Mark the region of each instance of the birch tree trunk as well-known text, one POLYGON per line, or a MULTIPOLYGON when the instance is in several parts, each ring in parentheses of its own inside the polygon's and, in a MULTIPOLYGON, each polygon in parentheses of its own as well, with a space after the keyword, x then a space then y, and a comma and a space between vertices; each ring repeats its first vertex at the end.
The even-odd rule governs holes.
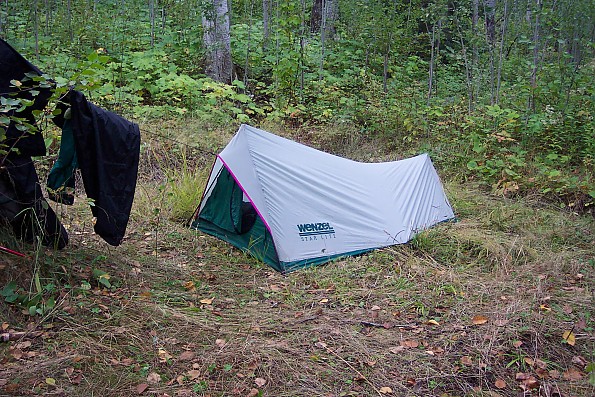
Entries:
POLYGON ((206 75, 217 81, 229 84, 232 80, 232 71, 233 67, 231 55, 230 32, 230 25, 227 0, 208 0, 208 7, 203 14, 202 23, 204 31, 203 39, 206 50, 206 75))

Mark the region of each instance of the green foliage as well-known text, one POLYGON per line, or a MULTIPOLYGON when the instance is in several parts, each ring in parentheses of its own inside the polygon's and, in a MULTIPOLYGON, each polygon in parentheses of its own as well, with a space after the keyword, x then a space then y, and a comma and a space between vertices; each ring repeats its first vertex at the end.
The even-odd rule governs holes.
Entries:
POLYGON ((36 293, 29 293, 17 285, 16 281, 11 281, 0 291, 0 295, 5 298, 3 299, 8 303, 17 305, 21 307, 31 316, 38 315, 43 315, 53 310, 56 304, 56 298, 53 294, 55 292, 52 284, 47 284, 36 293))

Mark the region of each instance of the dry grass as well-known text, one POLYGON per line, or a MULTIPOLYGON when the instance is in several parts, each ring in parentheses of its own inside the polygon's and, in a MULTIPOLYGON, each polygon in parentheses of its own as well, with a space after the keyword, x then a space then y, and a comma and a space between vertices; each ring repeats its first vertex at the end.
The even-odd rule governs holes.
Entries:
MULTIPOLYGON (((188 171, 198 175, 210 166, 211 159, 171 141, 146 137, 140 179, 127 237, 121 247, 109 247, 92 233, 92 221, 83 199, 73 208, 59 209, 73 241, 67 250, 55 253, 41 249, 35 263, 3 255, 0 267, 0 289, 12 280, 29 290, 36 272, 42 286, 55 285, 45 296, 56 296, 56 308, 42 316, 24 314, 20 307, 0 301, 2 320, 11 331, 44 331, 9 343, 0 343, 0 395, 127 396, 334 396, 592 396, 595 392, 586 372, 586 363, 594 361, 593 282, 595 221, 528 202, 489 197, 470 187, 449 183, 447 189, 460 221, 441 225, 416 237, 411 243, 283 276, 222 242, 189 230, 171 219, 176 217, 167 201, 179 175, 169 171, 194 165, 188 171), (99 269, 110 274, 111 290, 99 285, 92 269, 99 269), (563 332, 572 330, 577 340, 573 346, 563 340, 563 332), (91 289, 79 288, 90 282, 91 289)), ((233 130, 208 132, 190 141, 215 150, 230 138, 233 130)), ((34 255, 37 251, 4 235, 2 243, 34 255)), ((350 135, 343 142, 352 146, 335 150, 366 158, 366 154, 355 150, 350 135)), ((176 136, 181 125, 160 128, 148 127, 176 136)), ((324 142, 310 132, 310 142, 324 142)))

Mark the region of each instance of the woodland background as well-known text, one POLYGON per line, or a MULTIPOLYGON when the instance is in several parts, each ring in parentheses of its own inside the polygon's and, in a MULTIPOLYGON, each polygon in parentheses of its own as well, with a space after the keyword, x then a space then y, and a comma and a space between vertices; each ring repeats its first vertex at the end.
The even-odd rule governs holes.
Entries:
POLYGON ((396 148, 402 154, 426 150, 444 171, 463 180, 470 178, 503 195, 538 194, 582 212, 592 207, 595 196, 593 176, 595 150, 594 95, 595 10, 587 0, 390 1, 386 0, 212 0, 206 1, 58 0, 10 1, 0 1, 0 34, 58 83, 57 96, 70 85, 83 90, 102 106, 136 118, 198 118, 208 124, 280 122, 293 127, 344 126, 360 138, 380 139, 383 148, 396 148))

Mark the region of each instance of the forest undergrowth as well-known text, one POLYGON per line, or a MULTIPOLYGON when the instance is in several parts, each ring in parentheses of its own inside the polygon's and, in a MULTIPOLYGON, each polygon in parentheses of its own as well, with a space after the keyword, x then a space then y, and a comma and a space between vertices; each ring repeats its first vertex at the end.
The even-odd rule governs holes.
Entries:
MULTIPOLYGON (((409 243, 299 271, 284 276, 223 242, 184 226, 198 202, 215 154, 232 137, 237 125, 212 129, 192 120, 140 124, 143 135, 139 180, 127 235, 120 247, 110 247, 93 233, 91 213, 82 192, 73 207, 55 207, 70 235, 70 246, 59 252, 18 242, 8 231, 1 235, 1 245, 25 252, 27 259, 0 254, 0 294, 1 334, 10 341, 0 342, 0 396, 270 396, 362 396, 591 396, 595 394, 595 348, 593 300, 595 259, 595 218, 542 201, 538 196, 511 197, 489 193, 474 183, 438 169, 458 219, 454 222, 441 224, 418 235, 409 243)), ((382 142, 340 129, 329 131, 283 128, 268 124, 268 130, 361 162, 403 158, 403 152, 382 142)), ((37 168, 43 172, 49 165, 42 160, 37 168)))

